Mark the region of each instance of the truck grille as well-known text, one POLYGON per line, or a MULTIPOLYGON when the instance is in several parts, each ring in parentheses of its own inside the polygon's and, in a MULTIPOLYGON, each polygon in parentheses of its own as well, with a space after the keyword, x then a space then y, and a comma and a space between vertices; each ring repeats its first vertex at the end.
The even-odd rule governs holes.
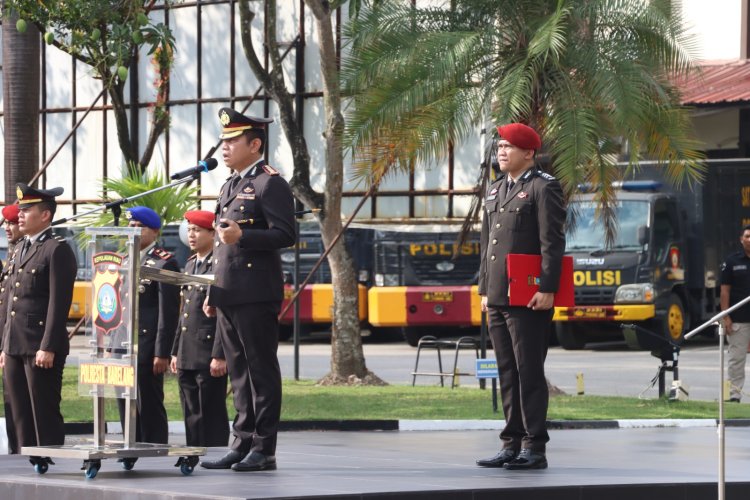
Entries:
POLYGON ((575 301, 576 305, 598 305, 613 304, 616 288, 612 287, 586 288, 580 287, 575 289, 575 301))

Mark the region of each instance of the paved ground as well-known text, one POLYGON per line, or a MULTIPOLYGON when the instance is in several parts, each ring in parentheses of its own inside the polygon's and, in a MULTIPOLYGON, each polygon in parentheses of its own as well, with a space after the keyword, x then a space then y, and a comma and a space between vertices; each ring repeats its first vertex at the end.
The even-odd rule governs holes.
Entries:
MULTIPOLYGON (((523 499, 587 499, 692 500, 717 498, 717 438, 715 429, 696 429, 580 430, 552 431, 548 455, 550 466, 548 470, 523 472, 477 468, 473 460, 495 453, 497 445, 496 433, 487 431, 439 432, 287 432, 280 436, 277 457, 280 469, 272 472, 243 473, 197 469, 192 476, 183 477, 174 466, 174 458, 141 459, 132 471, 123 471, 116 462, 105 460, 96 479, 86 481, 77 460, 61 459, 44 475, 38 476, 23 456, 0 456, 0 498, 74 500, 82 498, 130 499, 193 498, 321 498, 335 495, 339 498, 408 498, 407 493, 421 492, 419 498, 444 499, 520 498, 519 490, 523 489, 523 499)), ((727 432, 727 500, 750 499, 750 428, 729 428, 727 432)), ((221 450, 209 449, 209 457, 219 456, 221 450)))

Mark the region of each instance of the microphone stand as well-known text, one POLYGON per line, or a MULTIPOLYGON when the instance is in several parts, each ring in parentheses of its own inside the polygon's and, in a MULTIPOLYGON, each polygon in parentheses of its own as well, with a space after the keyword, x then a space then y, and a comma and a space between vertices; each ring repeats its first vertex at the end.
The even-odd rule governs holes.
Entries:
POLYGON ((719 342, 719 370, 720 374, 719 385, 719 400, 718 436, 719 444, 718 482, 718 500, 725 500, 725 434, 724 411, 725 407, 724 402, 724 344, 726 333, 724 324, 721 320, 735 310, 750 302, 750 295, 741 301, 716 315, 684 336, 685 340, 692 337, 709 326, 716 324, 718 326, 719 342))
POLYGON ((133 201, 147 195, 166 189, 171 188, 197 180, 201 172, 196 173, 170 183, 129 197, 125 197, 118 200, 107 202, 97 207, 85 212, 53 221, 50 226, 62 224, 100 211, 105 211, 111 208, 114 218, 114 226, 119 226, 119 220, 121 213, 121 206, 126 203, 133 201))

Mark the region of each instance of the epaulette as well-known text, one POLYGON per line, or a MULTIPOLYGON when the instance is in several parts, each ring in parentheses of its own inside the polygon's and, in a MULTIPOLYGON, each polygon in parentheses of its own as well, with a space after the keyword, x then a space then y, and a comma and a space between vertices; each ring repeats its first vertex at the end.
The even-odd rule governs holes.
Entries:
POLYGON ((167 260, 173 257, 173 254, 162 248, 154 248, 152 252, 153 254, 163 260, 167 260))
POLYGON ((54 238, 56 240, 59 242, 65 242, 66 240, 67 239, 63 236, 59 235, 55 235, 54 238))
POLYGON ((552 175, 548 173, 541 170, 535 170, 535 174, 536 176, 541 177, 549 181, 556 180, 556 178, 552 175))
POLYGON ((278 171, 269 165, 263 165, 263 169, 265 173, 272 176, 276 176, 280 175, 279 171, 278 171))

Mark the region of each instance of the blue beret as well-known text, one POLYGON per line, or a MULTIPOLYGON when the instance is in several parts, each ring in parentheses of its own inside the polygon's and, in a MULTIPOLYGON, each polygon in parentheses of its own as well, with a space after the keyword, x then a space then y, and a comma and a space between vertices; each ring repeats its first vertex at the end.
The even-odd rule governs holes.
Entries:
POLYGON ((126 218, 129 220, 134 220, 139 222, 145 226, 156 230, 160 229, 162 224, 161 219, 157 213, 153 209, 143 206, 137 206, 126 209, 126 218))

